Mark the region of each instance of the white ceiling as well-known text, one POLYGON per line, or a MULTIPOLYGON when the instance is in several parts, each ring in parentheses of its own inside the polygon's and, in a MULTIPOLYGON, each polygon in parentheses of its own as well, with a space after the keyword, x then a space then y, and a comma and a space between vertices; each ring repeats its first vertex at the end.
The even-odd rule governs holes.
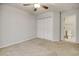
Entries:
POLYGON ((34 14, 37 14, 49 11, 66 11, 79 8, 79 3, 41 3, 41 5, 45 5, 49 7, 49 8, 50 9, 46 10, 41 7, 35 12, 32 10, 34 9, 33 5, 27 6, 23 6, 23 4, 19 3, 11 3, 6 5, 10 5, 18 8, 20 8, 34 14))

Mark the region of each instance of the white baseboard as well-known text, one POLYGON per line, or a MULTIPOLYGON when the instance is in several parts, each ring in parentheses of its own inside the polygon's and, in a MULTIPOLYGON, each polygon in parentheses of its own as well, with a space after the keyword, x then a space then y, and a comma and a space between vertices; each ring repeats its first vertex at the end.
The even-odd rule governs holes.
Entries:
POLYGON ((43 39, 51 41, 61 41, 59 40, 55 40, 51 39, 51 40, 44 38, 38 37, 36 38, 43 39))
POLYGON ((12 42, 4 45, 1 45, 0 48, 2 48, 14 45, 19 43, 23 43, 22 42, 30 40, 35 38, 37 37, 31 36, 33 37, 26 38, 16 42, 12 42))

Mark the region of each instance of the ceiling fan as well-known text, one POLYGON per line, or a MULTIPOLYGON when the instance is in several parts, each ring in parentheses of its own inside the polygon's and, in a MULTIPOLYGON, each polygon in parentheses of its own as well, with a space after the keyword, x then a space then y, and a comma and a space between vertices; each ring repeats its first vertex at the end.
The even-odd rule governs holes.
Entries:
POLYGON ((23 6, 28 6, 33 5, 34 7, 34 11, 38 11, 36 10, 41 7, 45 9, 48 9, 48 6, 37 4, 39 3, 35 3, 33 4, 23 4, 23 6))

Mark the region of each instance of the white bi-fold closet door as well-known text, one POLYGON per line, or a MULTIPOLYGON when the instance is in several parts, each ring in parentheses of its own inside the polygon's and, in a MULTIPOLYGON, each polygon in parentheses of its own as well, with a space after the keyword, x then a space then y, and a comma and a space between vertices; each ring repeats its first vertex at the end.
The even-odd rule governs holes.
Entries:
POLYGON ((51 17, 44 17, 46 18, 41 18, 37 20, 37 37, 47 39, 49 40, 53 40, 53 18, 51 17))

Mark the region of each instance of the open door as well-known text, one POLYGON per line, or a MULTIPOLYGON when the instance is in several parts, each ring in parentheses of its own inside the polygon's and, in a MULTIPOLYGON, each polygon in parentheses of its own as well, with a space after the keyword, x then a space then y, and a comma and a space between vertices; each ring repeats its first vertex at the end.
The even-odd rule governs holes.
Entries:
POLYGON ((75 30, 76 32, 75 28, 76 30, 75 26, 76 28, 75 24, 76 26, 75 21, 76 21, 75 18, 76 18, 75 15, 70 15, 72 16, 66 16, 64 19, 64 39, 65 41, 69 41, 73 42, 75 39, 75 30))

